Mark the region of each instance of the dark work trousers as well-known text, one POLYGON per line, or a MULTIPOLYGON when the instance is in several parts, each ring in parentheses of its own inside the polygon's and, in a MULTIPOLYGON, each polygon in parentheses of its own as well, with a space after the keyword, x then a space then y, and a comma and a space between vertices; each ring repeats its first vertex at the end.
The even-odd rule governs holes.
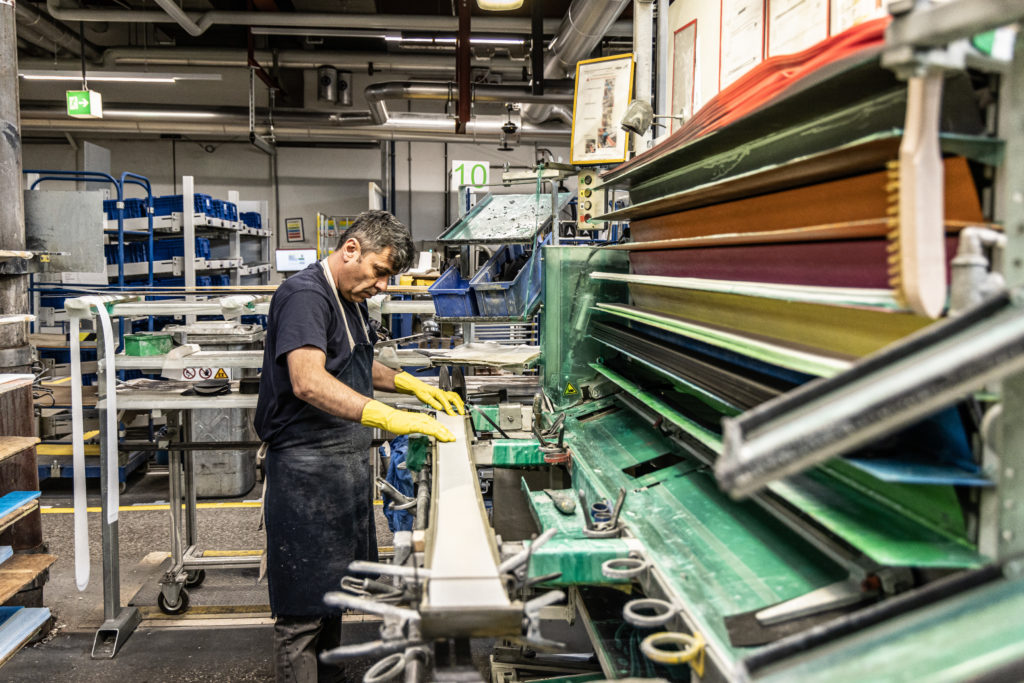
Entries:
POLYGON ((291 616, 277 615, 274 628, 275 680, 279 683, 339 683, 346 680, 344 668, 320 663, 317 656, 320 652, 334 648, 340 644, 341 628, 341 616, 291 616))

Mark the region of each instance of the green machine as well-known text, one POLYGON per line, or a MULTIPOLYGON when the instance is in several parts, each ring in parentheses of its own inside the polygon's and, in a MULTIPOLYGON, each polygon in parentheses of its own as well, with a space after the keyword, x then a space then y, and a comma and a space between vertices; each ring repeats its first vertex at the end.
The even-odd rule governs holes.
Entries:
MULTIPOLYGON (((770 334, 738 334, 726 327, 641 305, 626 249, 551 246, 543 248, 542 397, 535 407, 539 452, 524 446, 522 463, 512 451, 496 467, 543 462, 565 469, 572 487, 558 492, 523 489, 540 530, 556 533, 532 552, 528 575, 546 584, 571 588, 571 604, 587 626, 607 678, 647 677, 675 680, 868 681, 1019 680, 1024 677, 1024 498, 1020 490, 1024 456, 1024 312, 1021 308, 1024 239, 1008 235, 1004 289, 861 357, 831 356, 770 342, 770 334), (954 451, 971 459, 951 468, 954 451), (946 429, 952 423, 970 425, 962 431, 946 429)), ((931 53, 913 51, 1007 23, 998 1, 921 6, 895 18, 887 35, 887 68, 901 55, 920 67, 909 78, 950 65, 931 53)), ((1023 179, 1024 102, 1006 107, 1007 188, 1023 179)), ((1019 39, 1004 96, 1019 101, 1024 95, 1024 47, 1019 39)), ((945 137, 944 145, 979 150, 992 162, 993 140, 945 137)), ((631 178, 636 187, 652 187, 672 175, 671 157, 660 160, 660 179, 631 178)), ((1021 225, 1024 209, 1009 201, 1004 224, 1021 225)))

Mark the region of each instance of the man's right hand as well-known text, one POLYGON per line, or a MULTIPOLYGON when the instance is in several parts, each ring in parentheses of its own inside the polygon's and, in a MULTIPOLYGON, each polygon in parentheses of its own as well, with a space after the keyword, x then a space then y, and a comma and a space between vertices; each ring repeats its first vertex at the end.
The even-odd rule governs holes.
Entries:
POLYGON ((394 409, 376 400, 371 400, 364 406, 360 423, 366 426, 375 427, 401 435, 419 433, 434 437, 441 442, 455 442, 455 436, 445 427, 436 420, 424 414, 394 409))

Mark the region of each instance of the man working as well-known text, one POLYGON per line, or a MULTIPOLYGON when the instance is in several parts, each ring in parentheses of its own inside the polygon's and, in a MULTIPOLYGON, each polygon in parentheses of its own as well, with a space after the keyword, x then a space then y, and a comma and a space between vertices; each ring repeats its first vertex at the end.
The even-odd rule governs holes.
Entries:
POLYGON ((385 211, 366 211, 341 235, 336 252, 284 281, 271 301, 255 427, 261 439, 267 443, 265 517, 270 605, 275 618, 275 666, 277 681, 317 681, 317 651, 339 644, 341 616, 323 606, 323 594, 336 589, 351 560, 378 558, 370 494, 370 468, 367 460, 373 426, 398 434, 423 433, 447 442, 455 439, 445 427, 427 415, 393 409, 372 399, 374 389, 410 393, 439 411, 465 413, 459 395, 432 387, 406 373, 397 373, 375 361, 364 302, 387 287, 388 277, 409 268, 415 250, 407 227, 385 211))

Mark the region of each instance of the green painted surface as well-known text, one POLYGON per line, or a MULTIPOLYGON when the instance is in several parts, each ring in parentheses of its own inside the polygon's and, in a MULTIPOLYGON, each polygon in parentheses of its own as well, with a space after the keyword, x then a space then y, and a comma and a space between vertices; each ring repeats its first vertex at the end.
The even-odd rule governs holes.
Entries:
POLYGON ((471 414, 471 419, 474 429, 479 432, 484 432, 488 433, 496 431, 494 427, 485 417, 489 417, 494 423, 499 424, 499 407, 496 405, 474 405, 471 414))
MULTIPOLYGON (((966 540, 944 532, 907 508, 894 507, 891 500, 868 488, 854 486, 851 481, 831 476, 820 470, 812 470, 769 485, 771 491, 813 518, 819 524, 842 538, 882 565, 945 568, 963 568, 980 566, 985 561, 966 540)), ((937 507, 942 508, 945 494, 953 495, 951 487, 918 487, 940 490, 936 499, 937 507)))
POLYGON ((716 453, 721 453, 722 445, 720 436, 692 421, 653 395, 645 391, 641 387, 609 368, 595 363, 591 364, 592 368, 646 405, 716 453))
MULTIPOLYGON (((896 682, 924 681, 939 683, 970 680, 999 667, 1024 658, 1024 582, 1018 579, 989 584, 916 610, 802 655, 782 665, 759 672, 755 679, 780 683, 827 681, 831 683, 896 682)), ((1012 674, 997 680, 1018 680, 1012 674)))
MULTIPOLYGON (((772 484, 770 490, 882 565, 901 566, 965 568, 979 566, 984 560, 964 537, 963 519, 954 489, 948 486, 897 485, 879 481, 837 459, 825 466, 772 484)), ((610 369, 594 364, 595 369, 633 396, 716 452, 721 451, 721 441, 717 435, 701 427, 637 385, 610 369)), ((628 466, 617 461, 617 451, 608 449, 608 442, 618 435, 592 433, 601 427, 594 427, 587 435, 601 453, 621 468, 628 466)), ((636 440, 635 430, 622 438, 636 440)))
POLYGON ((843 573, 827 559, 753 503, 737 504, 720 491, 708 469, 697 461, 679 454, 677 447, 653 430, 642 425, 629 411, 621 410, 587 420, 567 419, 567 440, 575 452, 589 455, 573 459, 573 487, 584 489, 589 500, 600 498, 614 499, 620 486, 628 490, 622 517, 675 589, 693 609, 703 633, 726 652, 740 652, 729 645, 722 618, 798 596, 842 578, 843 573), (666 453, 678 455, 673 464, 635 478, 623 470, 666 453))
POLYGON ((578 504, 572 515, 565 515, 557 510, 552 500, 545 492, 530 492, 524 482, 523 487, 527 494, 535 518, 542 529, 556 528, 559 533, 532 554, 529 569, 529 577, 536 577, 558 572, 563 576, 553 581, 549 585, 600 584, 625 583, 629 581, 604 578, 601 572, 601 566, 606 560, 627 557, 629 553, 626 543, 621 539, 588 539, 583 532, 585 522, 582 509, 578 504))
POLYGON ((492 465, 496 467, 519 467, 544 465, 543 455, 539 449, 539 443, 532 439, 495 439, 493 443, 492 458, 492 465))

